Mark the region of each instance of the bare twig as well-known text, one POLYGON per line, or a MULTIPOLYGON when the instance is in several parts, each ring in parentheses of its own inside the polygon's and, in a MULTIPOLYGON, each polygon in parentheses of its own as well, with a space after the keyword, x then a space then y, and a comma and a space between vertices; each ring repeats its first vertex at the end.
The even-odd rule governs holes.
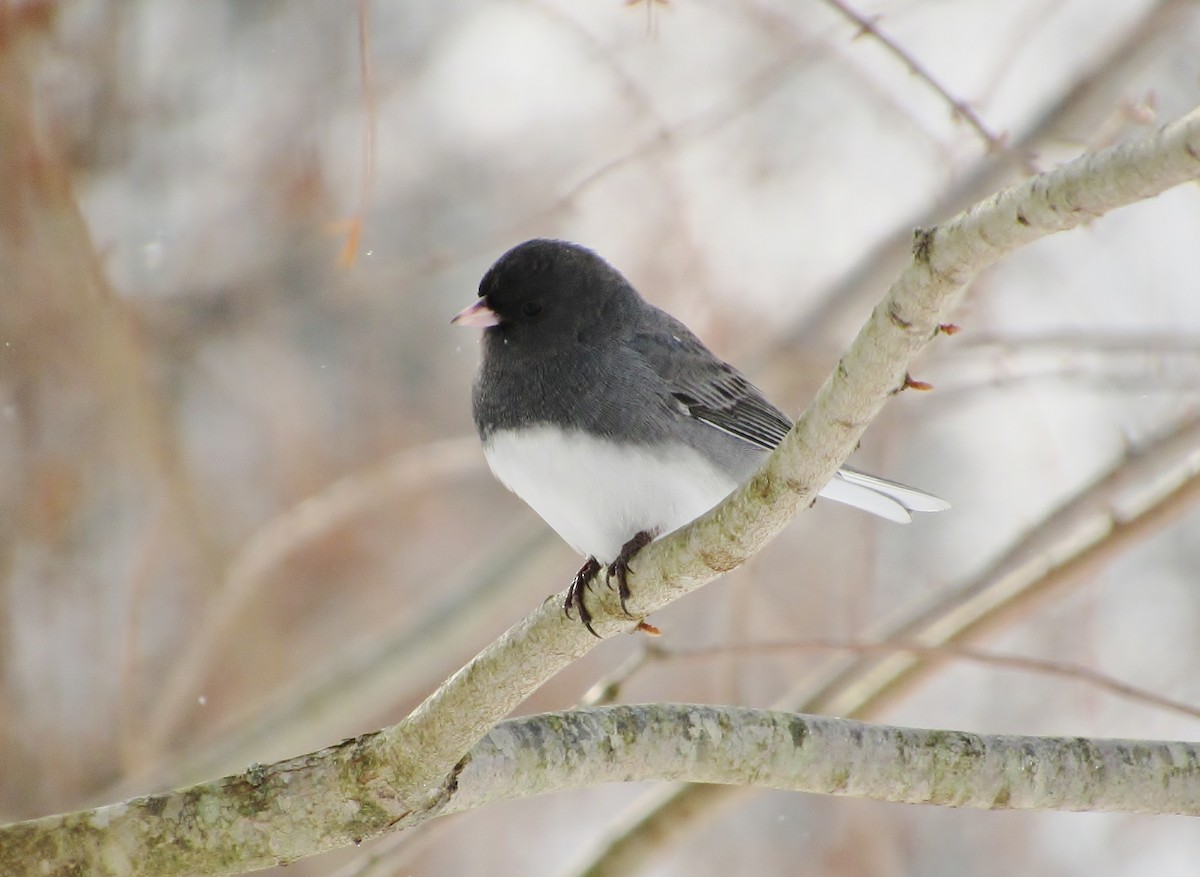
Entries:
MULTIPOLYGON (((911 73, 927 85, 950 106, 953 113, 969 125, 985 143, 989 152, 1001 153, 1006 150, 1007 136, 993 133, 969 102, 952 94, 932 73, 928 68, 896 41, 887 35, 878 27, 876 18, 863 15, 842 0, 822 0, 828 5, 857 26, 862 34, 869 35, 908 68, 911 73)), ((1020 161, 1027 173, 1036 173, 1038 169, 1027 155, 1020 155, 1020 161)))
POLYGON ((343 224, 346 228, 346 238, 339 256, 339 264, 344 268, 349 268, 356 263, 362 236, 374 189, 375 169, 375 137, 378 117, 376 92, 373 79, 370 37, 370 4, 365 0, 358 0, 358 31, 360 59, 360 76, 364 106, 364 114, 360 188, 357 209, 354 215, 343 224))
POLYGON ((1137 703, 1200 719, 1200 707, 1167 697, 1100 672, 1082 664, 1023 655, 994 653, 968 647, 948 644, 932 646, 891 640, 880 642, 828 639, 804 639, 791 642, 759 642, 742 645, 681 648, 656 648, 639 654, 641 659, 636 666, 628 662, 607 678, 605 690, 610 700, 597 700, 596 704, 611 702, 620 686, 637 672, 655 661, 699 659, 725 657, 759 657, 766 654, 793 654, 807 652, 845 652, 860 656, 912 655, 933 661, 963 661, 1002 669, 1023 671, 1082 683, 1137 703))
POLYGON ((1000 387, 1022 382, 1051 378, 1081 383, 1103 391, 1183 393, 1190 397, 1200 384, 1200 338, 1171 335, 1130 335, 1115 336, 1087 334, 1010 338, 972 337, 931 364, 939 392, 935 401, 942 403, 959 399, 961 394, 983 386, 1000 387))

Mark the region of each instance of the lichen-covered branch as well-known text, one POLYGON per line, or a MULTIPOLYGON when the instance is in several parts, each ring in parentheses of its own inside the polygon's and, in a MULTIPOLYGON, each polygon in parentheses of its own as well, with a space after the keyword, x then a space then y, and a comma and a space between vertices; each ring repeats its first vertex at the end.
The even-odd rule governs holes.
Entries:
POLYGON ((670 779, 863 797, 881 801, 995 809, 1085 810, 1200 815, 1200 743, 998 735, 874 725, 850 720, 736 707, 683 704, 649 704, 590 708, 515 719, 500 724, 472 750, 445 811, 452 812, 502 800, 603 783, 670 779))
POLYGON ((10 826, 0 834, 0 860, 7 876, 81 874, 157 877, 172 874, 230 874, 281 863, 371 835, 386 827, 409 827, 430 818, 501 801, 609 782, 669 780, 749 786, 958 807, 1111 811, 1200 815, 1200 743, 1048 737, 990 736, 954 731, 890 727, 832 718, 735 707, 682 704, 652 704, 592 708, 512 719, 493 728, 453 770, 442 788, 412 809, 401 803, 385 784, 391 767, 363 755, 375 733, 318 753, 180 791, 10 826))

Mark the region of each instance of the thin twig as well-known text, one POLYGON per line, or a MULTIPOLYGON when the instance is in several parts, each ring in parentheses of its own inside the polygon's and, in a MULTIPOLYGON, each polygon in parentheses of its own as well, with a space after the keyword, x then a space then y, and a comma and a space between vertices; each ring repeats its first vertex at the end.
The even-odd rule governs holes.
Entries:
MULTIPOLYGON (((969 125, 985 143, 989 152, 1000 153, 1006 150, 1007 135, 994 134, 968 101, 952 94, 932 73, 925 65, 877 26, 877 18, 865 16, 841 0, 822 0, 828 5, 856 25, 862 34, 869 35, 906 66, 912 74, 925 83, 949 105, 953 113, 969 125)), ((1028 173, 1035 173, 1039 170, 1026 155, 1019 158, 1028 173)))
POLYGON ((620 685, 653 660, 684 660, 735 656, 744 658, 757 657, 767 654, 791 654, 816 651, 827 652, 846 652, 862 656, 906 654, 939 661, 957 660, 1010 670, 1017 670, 1080 682, 1135 702, 1200 719, 1200 707, 1176 700, 1121 680, 1082 664, 1024 655, 994 653, 959 645, 946 644, 933 646, 895 641, 875 642, 852 640, 820 639, 805 639, 793 642, 762 642, 739 645, 680 648, 659 648, 647 655, 638 668, 624 666, 625 676, 617 678, 615 672, 608 682, 608 691, 619 690, 620 685))
POLYGON ((375 175, 375 143, 378 112, 376 90, 374 86, 370 36, 370 0, 358 0, 358 28, 360 59, 360 76, 364 105, 363 139, 362 144, 362 174, 357 212, 344 224, 347 228, 346 239, 339 257, 339 263, 344 269, 353 266, 357 260, 363 229, 370 207, 375 175))

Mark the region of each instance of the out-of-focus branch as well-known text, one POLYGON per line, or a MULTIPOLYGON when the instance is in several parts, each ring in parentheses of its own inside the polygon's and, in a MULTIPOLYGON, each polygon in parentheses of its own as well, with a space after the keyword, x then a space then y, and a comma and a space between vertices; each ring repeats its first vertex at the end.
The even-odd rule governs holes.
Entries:
POLYGON ((466 258, 494 252, 498 241, 510 242, 513 238, 544 227, 548 219, 559 215, 578 203, 582 197, 612 175, 639 162, 659 160, 663 154, 721 129, 764 100, 788 80, 799 62, 795 55, 769 63, 745 80, 733 93, 694 115, 672 125, 658 124, 648 137, 621 154, 609 158, 571 184, 556 198, 530 215, 522 217, 487 238, 454 249, 433 252, 428 258, 412 266, 398 282, 407 283, 441 270, 466 258))
POLYGON ((884 657, 896 654, 911 655, 938 662, 959 661, 1000 669, 1015 670, 1082 683, 1133 702, 1200 720, 1200 707, 1169 698, 1095 670, 1082 664, 1015 654, 1001 654, 964 646, 948 645, 928 646, 896 641, 875 642, 856 640, 805 638, 793 641, 755 642, 746 644, 667 648, 651 645, 636 653, 610 674, 597 682, 581 700, 582 706, 597 706, 615 703, 625 685, 641 671, 656 662, 685 661, 733 657, 746 658, 819 652, 842 652, 860 656, 884 657))
POLYGON ((538 563, 553 553, 553 535, 541 527, 512 535, 499 553, 490 553, 482 566, 469 570, 460 582, 445 587, 446 597, 414 622, 370 640, 350 645, 319 662, 293 684, 273 694, 267 702, 255 704, 254 712, 209 743, 177 754, 166 753, 155 762, 123 778, 118 787, 107 791, 107 797, 127 796, 148 788, 167 788, 200 781, 262 759, 264 752, 287 752, 364 727, 368 718, 378 716, 381 704, 403 702, 417 684, 428 684, 429 669, 443 665, 459 652, 459 644, 476 641, 516 602, 530 599, 528 582, 544 581, 538 563))
POLYGON ((953 351, 931 363, 931 381, 938 387, 937 403, 955 403, 965 394, 984 386, 994 388, 1029 382, 1055 379, 1094 388, 1099 392, 1176 393, 1192 394, 1200 384, 1200 338, 1175 335, 1081 335, 1000 338, 974 337, 953 351))
MULTIPOLYGON (((34 800, 66 779, 79 789, 102 781, 120 749, 119 731, 130 719, 138 674, 135 643, 142 637, 140 612, 166 550, 187 540, 204 575, 215 568, 218 553, 199 507, 168 406, 158 387, 134 313, 110 285, 77 199, 74 178, 44 119, 36 96, 39 73, 34 61, 51 39, 58 4, 47 2, 0 2, 0 398, 5 399, 2 427, 5 476, 0 498, 0 614, 35 617, 41 610, 30 602, 20 611, 12 600, 24 588, 40 602, 66 593, 78 618, 102 625, 104 646, 90 654, 103 661, 113 643, 113 662, 78 691, 72 710, 78 750, 70 753, 20 745, 29 758, 15 757, 2 770, 9 801, 34 800), (101 519, 112 519, 111 539, 82 538, 101 519), (112 705, 122 714, 111 719, 105 711, 112 705)), ((20 678, 31 663, 10 646, 10 632, 19 625, 5 622, 0 631, 7 676, 0 694, 40 688, 44 681, 20 678)), ((0 703, 0 747, 11 753, 8 724, 20 715, 27 727, 41 727, 37 712, 54 699, 38 697, 21 706, 0 703)), ((81 643, 88 635, 78 631, 72 638, 81 643)))
MULTIPOLYGON (((1028 613, 1030 605, 1097 571, 1114 558, 1193 509, 1200 500, 1200 419, 1192 419, 1158 442, 1151 449, 1117 467, 1044 519, 1035 529, 976 576, 902 622, 881 625, 877 638, 932 647, 973 641, 1018 615, 1028 613)), ((925 656, 894 655, 882 660, 868 658, 839 673, 803 702, 803 710, 860 716, 874 713, 930 674, 940 662, 925 656)))
MULTIPOLYGON (((969 102, 952 94, 923 63, 878 27, 877 18, 864 15, 842 0, 822 0, 829 6, 857 26, 862 34, 870 36, 909 69, 912 74, 925 83, 943 100, 949 105, 953 113, 969 125, 986 144, 989 152, 1001 152, 1005 150, 1006 137, 993 133, 969 102)), ((1026 171, 1032 173, 1038 170, 1027 157, 1022 157, 1021 162, 1026 171)))
MULTIPOLYGON (((18 824, 0 830, 0 871, 14 877, 73 873, 144 874, 232 873, 283 862, 416 823, 445 811, 458 796, 463 759, 500 719, 554 674, 599 642, 561 612, 561 595, 548 600, 447 681, 404 721, 380 732, 210 784, 103 810, 18 824)), ((779 533, 831 478, 888 399, 906 387, 909 363, 937 334, 972 277, 1016 248, 1200 176, 1200 109, 1146 139, 1089 155, 1001 192, 937 228, 917 232, 911 264, 900 275, 802 417, 750 481, 701 518, 643 549, 632 577, 631 612, 642 617, 739 565, 779 533)), ((596 593, 592 608, 595 628, 605 638, 630 629, 638 622, 623 616, 614 593, 596 593)), ((956 765, 976 748, 961 735, 943 735, 941 757, 956 765)), ((1012 805, 1012 785, 993 800, 993 805, 1012 805)), ((843 789, 857 787, 848 775, 840 777, 843 789)), ((575 758, 584 771, 591 761, 575 758)))
POLYGON ((230 562, 221 585, 191 641, 187 644, 147 719, 143 751, 151 755, 161 751, 173 730, 184 720, 203 687, 204 678, 232 626, 267 577, 288 556, 355 517, 397 497, 477 469, 482 458, 474 437, 459 437, 399 451, 380 465, 352 473, 278 514, 255 532, 230 562))

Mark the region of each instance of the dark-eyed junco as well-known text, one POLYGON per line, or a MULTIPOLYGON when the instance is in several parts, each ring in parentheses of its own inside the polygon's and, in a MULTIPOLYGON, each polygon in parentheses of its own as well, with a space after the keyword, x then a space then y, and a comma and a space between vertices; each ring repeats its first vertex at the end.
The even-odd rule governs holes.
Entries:
MULTIPOLYGON (((576 608, 583 623, 592 630, 583 592, 604 564, 617 579, 623 608, 629 594, 626 577, 630 557, 651 540, 679 528, 712 507, 752 474, 793 424, 740 373, 714 355, 681 322, 645 301, 622 275, 594 252, 573 243, 535 238, 510 249, 486 273, 479 286, 479 299, 451 320, 457 325, 483 328, 482 355, 473 390, 473 415, 490 467, 497 478, 533 508, 567 543, 589 558, 570 586, 564 609, 576 608)), ((844 467, 820 494, 897 522, 909 522, 910 512, 945 510, 947 502, 921 491, 844 467)))

